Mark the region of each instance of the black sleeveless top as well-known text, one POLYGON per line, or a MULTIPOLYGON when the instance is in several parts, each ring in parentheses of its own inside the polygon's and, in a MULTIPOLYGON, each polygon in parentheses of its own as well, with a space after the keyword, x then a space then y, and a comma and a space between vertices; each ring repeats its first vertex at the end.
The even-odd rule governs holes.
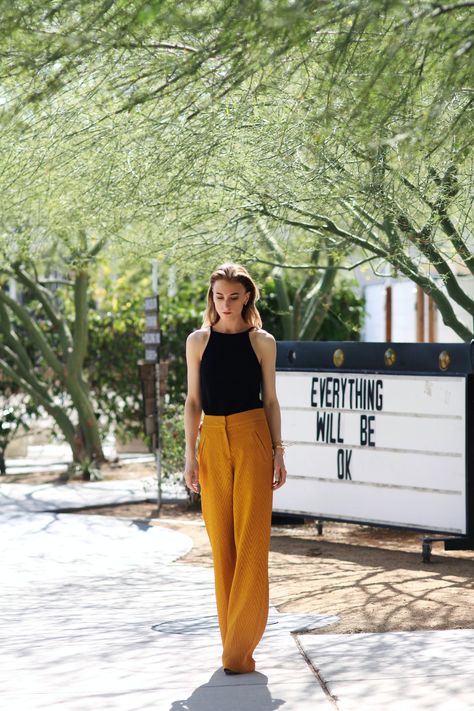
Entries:
POLYGON ((202 403, 204 414, 224 416, 252 409, 264 407, 260 396, 262 377, 260 364, 250 341, 249 330, 237 333, 222 333, 215 331, 211 328, 210 336, 202 357, 200 369, 200 380, 202 403))

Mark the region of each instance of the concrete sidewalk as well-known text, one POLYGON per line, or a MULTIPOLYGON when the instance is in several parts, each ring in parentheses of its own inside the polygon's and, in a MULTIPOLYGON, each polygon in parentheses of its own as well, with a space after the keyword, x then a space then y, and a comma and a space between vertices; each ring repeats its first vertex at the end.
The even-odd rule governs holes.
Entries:
POLYGON ((90 505, 120 501, 135 488, 136 482, 93 482, 66 487, 14 485, 0 485, 0 534, 2 582, 0 640, 0 696, 2 709, 83 711, 153 709, 157 711, 268 711, 279 708, 289 711, 429 711, 468 711, 474 708, 474 631, 467 631, 342 635, 289 634, 293 631, 326 626, 338 618, 318 615, 285 615, 271 608, 266 632, 255 654, 258 672, 227 678, 221 667, 221 647, 215 607, 212 570, 175 562, 191 548, 191 539, 161 525, 107 517, 56 513, 56 509, 90 505))
POLYGON ((7 483, 0 484, 0 513, 8 509, 35 512, 39 512, 136 502, 156 500, 156 477, 150 477, 128 480, 106 480, 102 481, 70 483, 58 485, 47 484, 7 483))
MULTIPOLYGON (((281 615, 272 607, 266 632, 256 654, 259 673, 227 678, 221 667, 221 647, 215 607, 212 570, 172 563, 192 547, 191 538, 160 526, 108 517, 38 512, 40 499, 50 510, 55 502, 70 505, 75 491, 82 506, 85 493, 70 487, 60 495, 42 486, 7 485, 6 496, 0 496, 0 527, 2 584, 0 688, 1 709, 59 709, 89 711, 100 709, 195 709, 275 709, 282 705, 303 711, 331 709, 331 703, 299 651, 289 630, 330 623, 330 618, 314 615, 281 615)), ((89 504, 95 488, 102 503, 104 481, 87 485, 89 504)), ((126 490, 132 482, 116 482, 126 490)))
POLYGON ((317 668, 332 697, 337 700, 335 708, 344 711, 474 711, 474 630, 459 630, 395 632, 388 633, 340 635, 334 634, 316 635, 304 635, 300 637, 302 648, 317 668))

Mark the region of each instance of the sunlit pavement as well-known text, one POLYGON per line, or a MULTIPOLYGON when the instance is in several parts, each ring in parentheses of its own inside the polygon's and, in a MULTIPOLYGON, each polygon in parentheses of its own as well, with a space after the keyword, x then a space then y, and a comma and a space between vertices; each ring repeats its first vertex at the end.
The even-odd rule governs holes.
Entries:
POLYGON ((388 633, 343 635, 329 634, 320 636, 302 635, 300 639, 303 649, 318 667, 331 695, 338 700, 335 708, 344 711, 474 711, 474 630, 446 630, 440 631, 393 632, 388 633))
POLYGON ((148 477, 132 480, 109 480, 93 482, 70 483, 56 486, 49 484, 41 484, 37 485, 9 483, 0 484, 0 501, 1 507, 0 514, 8 510, 24 512, 34 512, 55 511, 64 509, 147 501, 156 500, 156 481, 154 477, 148 477))
POLYGON ((141 521, 108 517, 54 513, 55 509, 139 499, 144 494, 135 480, 60 486, 0 485, 1 604, 0 693, 2 710, 131 710, 250 711, 282 708, 288 711, 381 711, 411 711, 415 710, 466 711, 474 709, 474 630, 431 632, 314 636, 289 632, 325 626, 337 618, 317 615, 284 615, 271 608, 267 630, 255 654, 258 672, 229 678, 223 672, 220 659, 221 649, 215 609, 212 570, 175 562, 192 547, 190 537, 141 521))
POLYGON ((92 505, 96 490, 96 503, 110 502, 115 494, 121 502, 125 492, 133 491, 136 482, 98 482, 94 483, 67 487, 2 485, 0 525, 2 585, 0 691, 2 709, 68 709, 86 711, 90 709, 190 709, 194 710, 295 708, 304 711, 332 708, 330 701, 300 652, 290 630, 327 624, 332 619, 310 615, 280 615, 272 608, 266 633, 256 652, 258 673, 229 677, 221 669, 221 648, 215 609, 212 570, 172 562, 191 549, 191 538, 160 526, 108 517, 40 512, 41 508, 70 507, 75 496, 79 505, 92 505))

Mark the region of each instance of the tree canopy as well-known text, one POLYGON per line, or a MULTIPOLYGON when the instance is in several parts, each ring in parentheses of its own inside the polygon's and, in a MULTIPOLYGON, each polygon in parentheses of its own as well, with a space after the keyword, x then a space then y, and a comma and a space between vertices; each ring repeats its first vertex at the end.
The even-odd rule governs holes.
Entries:
MULTIPOLYGON (((446 322, 465 341, 473 337, 474 300, 464 277, 474 275, 472 219, 474 66, 473 2, 410 0, 247 0, 237 3, 226 0, 37 0, 0 1, 0 358, 3 371, 56 417, 78 459, 102 458, 100 434, 87 384, 87 328, 91 294, 89 281, 98 253, 122 257, 133 264, 156 256, 188 276, 205 271, 222 259, 239 259, 268 278, 284 336, 311 338, 321 332, 321 316, 330 306, 335 277, 360 265, 376 273, 407 276, 431 295, 446 322), (62 314, 48 285, 49 273, 56 268, 75 284, 74 312, 62 314), (13 275, 21 285, 29 303, 16 303, 3 287, 13 275), (58 408, 51 380, 73 401, 74 416, 58 408), (23 346, 22 333, 27 334, 34 358, 23 346), (37 307, 45 311, 38 326, 37 307)), ((169 328, 169 345, 183 335, 169 328)), ((127 328, 137 320, 122 311, 127 328)))
POLYGON ((78 84, 105 109, 127 110, 171 95, 187 116, 252 80, 246 87, 255 92, 266 83, 268 69, 294 56, 296 68, 317 57, 323 70, 314 79, 322 89, 329 89, 327 111, 331 112, 332 87, 344 85, 353 97, 353 117, 371 114, 371 99, 383 97, 385 114, 399 113, 402 100, 409 101, 413 89, 422 84, 430 73, 437 72, 437 91, 425 107, 436 112, 453 89, 462 89, 470 84, 469 62, 472 45, 472 2, 452 0, 443 4, 421 0, 354 0, 350 4, 331 0, 246 0, 238 4, 225 0, 196 2, 192 0, 133 0, 129 2, 105 0, 43 0, 39 2, 21 1, 1 3, 1 35, 5 49, 4 66, 13 81, 8 103, 38 102, 78 84), (370 72, 365 61, 356 87, 350 79, 361 58, 370 61, 370 72), (386 92, 388 76, 398 78, 386 92))
POLYGON ((1 5, 3 132, 0 142, 4 168, 0 178, 4 235, 27 234, 30 244, 46 233, 58 239, 76 240, 84 229, 116 238, 135 257, 159 251, 188 270, 190 252, 194 269, 225 254, 239 259, 276 262, 256 226, 263 221, 271 232, 284 225, 288 235, 281 268, 314 269, 313 250, 320 250, 327 260, 318 260, 318 269, 336 262, 339 269, 353 266, 353 250, 377 272, 384 261, 434 295, 444 317, 464 339, 472 333, 453 316, 445 291, 471 315, 473 305, 453 267, 472 273, 472 206, 473 2, 356 1, 349 3, 316 0, 231 2, 108 2, 45 0, 1 5))

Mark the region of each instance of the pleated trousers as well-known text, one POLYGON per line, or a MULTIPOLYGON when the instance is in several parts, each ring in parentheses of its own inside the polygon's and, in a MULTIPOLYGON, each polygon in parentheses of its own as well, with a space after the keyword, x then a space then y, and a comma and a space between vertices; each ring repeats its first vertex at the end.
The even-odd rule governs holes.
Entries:
POLYGON ((212 549, 218 617, 223 647, 222 665, 238 672, 255 671, 254 651, 264 632, 268 616, 269 600, 268 557, 271 530, 273 465, 271 436, 263 407, 226 416, 204 415, 198 449, 199 476, 203 517, 212 549))

